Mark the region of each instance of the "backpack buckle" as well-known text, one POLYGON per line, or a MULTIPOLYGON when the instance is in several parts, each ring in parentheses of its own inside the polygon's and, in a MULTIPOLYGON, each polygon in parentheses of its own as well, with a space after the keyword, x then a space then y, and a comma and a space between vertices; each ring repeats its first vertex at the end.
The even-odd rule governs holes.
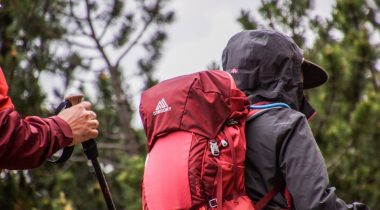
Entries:
POLYGON ((210 149, 213 156, 215 157, 220 155, 219 146, 218 148, 218 143, 215 141, 210 141, 210 149))
POLYGON ((209 206, 212 208, 217 208, 217 198, 216 198, 209 200, 209 206))

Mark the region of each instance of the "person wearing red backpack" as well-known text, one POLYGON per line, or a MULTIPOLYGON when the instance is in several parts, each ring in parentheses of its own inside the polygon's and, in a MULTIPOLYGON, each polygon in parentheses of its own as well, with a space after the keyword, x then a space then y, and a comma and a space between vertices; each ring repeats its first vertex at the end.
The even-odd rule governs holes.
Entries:
POLYGON ((255 203, 263 198, 270 202, 263 209, 267 210, 282 209, 311 210, 369 210, 366 205, 359 203, 347 204, 336 196, 335 187, 328 187, 329 181, 325 163, 308 123, 309 119, 316 113, 303 95, 303 90, 317 87, 328 81, 328 75, 321 67, 304 59, 302 51, 290 37, 274 30, 247 30, 232 36, 222 54, 223 69, 232 75, 238 88, 245 92, 251 104, 250 108, 260 110, 248 119, 245 132, 247 141, 245 180, 245 185, 248 196, 255 203), (280 102, 284 105, 271 108, 271 104, 280 102))

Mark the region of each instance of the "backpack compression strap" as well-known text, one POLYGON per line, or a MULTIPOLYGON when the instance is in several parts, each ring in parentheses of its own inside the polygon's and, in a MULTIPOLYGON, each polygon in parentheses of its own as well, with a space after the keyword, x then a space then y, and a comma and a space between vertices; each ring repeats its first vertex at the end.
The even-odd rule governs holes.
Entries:
MULTIPOLYGON (((282 183, 277 184, 273 189, 266 194, 265 193, 264 197, 259 200, 255 205, 256 210, 260 210, 264 208, 280 191, 282 189, 284 189, 283 194, 287 202, 287 209, 291 209, 293 205, 293 200, 291 196, 290 192, 289 192, 285 182, 280 182, 282 183)), ((289 104, 283 103, 268 103, 270 104, 256 105, 250 105, 248 108, 250 111, 247 121, 251 119, 258 113, 262 111, 274 108, 290 108, 289 104)))

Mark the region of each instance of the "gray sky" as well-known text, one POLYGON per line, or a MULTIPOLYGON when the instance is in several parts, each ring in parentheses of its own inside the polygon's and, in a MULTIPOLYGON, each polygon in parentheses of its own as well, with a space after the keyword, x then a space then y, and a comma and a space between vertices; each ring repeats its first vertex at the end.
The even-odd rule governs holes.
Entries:
POLYGON ((220 62, 222 51, 227 42, 230 37, 242 29, 240 25, 236 20, 239 16, 241 8, 253 10, 258 7, 258 1, 238 0, 193 0, 189 1, 183 0, 177 0, 172 2, 170 7, 173 8, 176 14, 176 21, 168 27, 169 40, 165 45, 164 55, 161 60, 157 68, 156 75, 159 79, 166 79, 178 75, 206 69, 206 66, 213 61, 220 62))

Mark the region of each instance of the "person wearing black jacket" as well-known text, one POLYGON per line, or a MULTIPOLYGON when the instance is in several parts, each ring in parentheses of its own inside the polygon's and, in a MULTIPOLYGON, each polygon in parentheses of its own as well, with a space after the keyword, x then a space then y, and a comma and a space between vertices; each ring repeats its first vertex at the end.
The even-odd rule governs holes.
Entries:
POLYGON ((251 104, 261 104, 279 102, 288 104, 291 108, 276 108, 263 110, 249 119, 246 128, 247 147, 245 180, 247 193, 255 203, 277 186, 287 186, 280 189, 290 193, 278 193, 268 204, 264 209, 268 210, 283 209, 309 210, 370 210, 367 206, 357 202, 349 204, 338 198, 333 187, 329 187, 329 181, 326 166, 322 155, 309 126, 308 121, 315 113, 303 94, 303 90, 313 88, 321 85, 327 81, 328 75, 321 67, 303 58, 303 52, 290 37, 279 32, 271 30, 247 30, 234 35, 229 41, 223 52, 222 61, 223 69, 232 75, 238 87, 245 92, 249 99, 251 104))

